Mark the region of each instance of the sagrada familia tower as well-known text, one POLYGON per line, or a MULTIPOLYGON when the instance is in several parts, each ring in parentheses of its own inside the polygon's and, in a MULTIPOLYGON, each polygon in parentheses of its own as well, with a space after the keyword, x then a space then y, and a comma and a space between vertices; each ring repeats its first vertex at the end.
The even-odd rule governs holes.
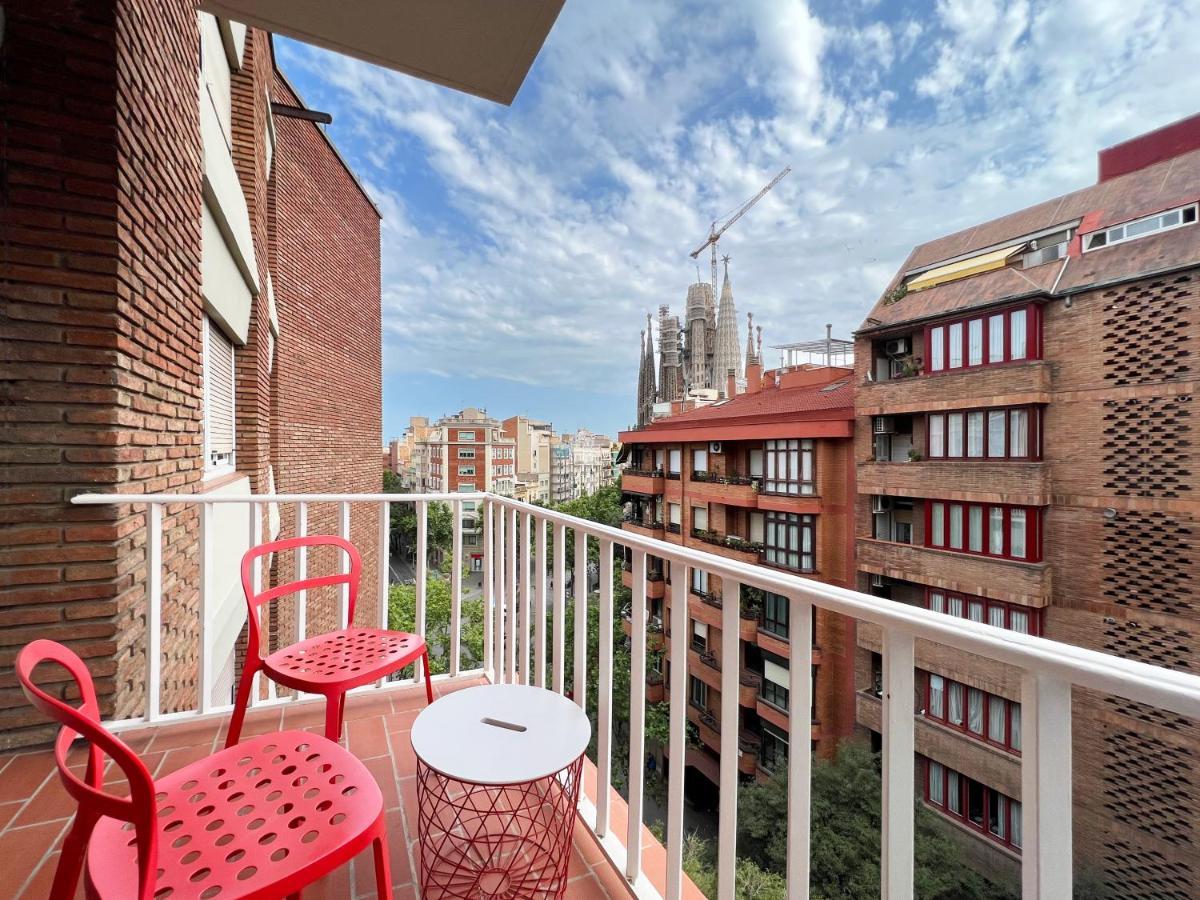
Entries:
MULTIPOLYGON (((640 364, 637 394, 637 427, 643 427, 652 420, 654 403, 681 401, 698 390, 715 390, 719 399, 729 397, 729 375, 734 375, 736 392, 745 391, 744 372, 737 333, 737 314, 729 273, 729 257, 725 256, 724 277, 719 306, 710 283, 698 282, 689 286, 686 301, 686 316, 681 328, 679 317, 671 314, 668 305, 659 306, 659 358, 656 372, 652 317, 647 314, 647 325, 640 338, 640 364)), ((751 334, 747 344, 747 358, 754 356, 752 317, 748 317, 751 334)))

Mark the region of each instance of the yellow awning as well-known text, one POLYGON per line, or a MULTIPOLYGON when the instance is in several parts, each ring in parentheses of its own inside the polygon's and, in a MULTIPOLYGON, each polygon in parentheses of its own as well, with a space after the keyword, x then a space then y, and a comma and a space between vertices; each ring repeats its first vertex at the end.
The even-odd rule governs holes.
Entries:
POLYGON ((912 278, 907 284, 908 291, 917 291, 985 272, 1003 268, 1011 257, 1023 249, 1026 245, 1022 243, 958 261, 926 271, 912 278))

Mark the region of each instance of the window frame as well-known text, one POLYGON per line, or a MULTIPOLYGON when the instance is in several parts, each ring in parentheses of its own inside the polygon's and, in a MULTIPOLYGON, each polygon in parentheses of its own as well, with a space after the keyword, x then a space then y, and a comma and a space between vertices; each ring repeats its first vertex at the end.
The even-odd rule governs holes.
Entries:
POLYGON ((770 592, 763 592, 762 611, 759 628, 777 638, 788 641, 790 633, 790 602, 787 597, 770 592), (782 618, 778 615, 782 608, 782 618))
POLYGON ((1012 461, 1027 462, 1041 460, 1042 406, 1033 404, 1024 405, 946 410, 926 413, 924 422, 926 455, 930 460, 994 462, 1012 461), (1025 455, 1017 455, 1012 452, 1013 434, 1013 413, 1025 413, 1027 418, 1025 455), (1002 413, 1004 426, 1002 439, 1003 455, 993 455, 993 437, 990 426, 993 413, 1002 413), (951 416, 961 418, 963 425, 958 454, 951 454, 950 421, 951 416), (980 454, 971 454, 971 416, 982 416, 980 454), (941 438, 935 447, 934 437, 941 438))
POLYGON ((924 345, 927 349, 927 358, 920 373, 924 376, 959 372, 995 366, 1027 362, 1041 358, 1041 310, 1037 304, 1024 304, 997 310, 994 309, 926 325, 924 331, 924 345), (1013 318, 1024 313, 1024 354, 1018 357, 1013 356, 1013 318), (993 358, 995 337, 992 325, 994 317, 1003 316, 1002 351, 999 358, 993 358), (979 323, 981 345, 978 362, 971 363, 970 336, 975 321, 979 323), (951 347, 951 331, 956 333, 956 347, 951 347), (960 364, 951 366, 951 358, 956 358, 960 364))
POLYGON ((768 565, 789 571, 811 573, 816 571, 817 550, 816 545, 816 516, 811 514, 787 513, 769 510, 764 515, 764 547, 762 553, 763 562, 768 565), (783 546, 773 543, 778 528, 785 528, 788 539, 783 546), (798 557, 798 566, 793 566, 778 559, 779 554, 789 555, 794 554, 798 557), (793 528, 795 528, 795 550, 790 547, 793 528), (804 550, 806 533, 807 533, 809 550, 804 550), (807 557, 809 565, 804 565, 807 557))
POLYGON ((765 441, 763 447, 763 474, 760 489, 761 493, 795 497, 800 496, 810 497, 816 496, 815 439, 780 438, 765 441), (804 479, 806 469, 809 477, 804 479))
POLYGON ((1042 562, 1042 534, 1041 507, 1006 504, 979 503, 943 500, 924 500, 925 547, 990 558, 1003 559, 1026 563, 1042 562), (983 510, 981 527, 983 539, 982 550, 970 550, 969 524, 971 519, 969 509, 980 506, 983 510), (1014 513, 1024 514, 1024 538, 1025 556, 1012 555, 1014 513), (961 534, 961 547, 950 545, 952 511, 956 508, 961 510, 962 522, 968 523, 968 529, 961 534), (999 553, 992 549, 990 527, 993 512, 1002 510, 1002 544, 999 553), (934 518, 940 519, 942 533, 940 543, 934 528, 934 518))
POLYGON ((1016 756, 1021 756, 1021 742, 1013 743, 1013 720, 1021 721, 1020 703, 958 681, 936 673, 928 673, 925 681, 921 717, 937 723, 941 726, 1016 756), (950 694, 955 689, 960 692, 963 702, 961 723, 952 721, 950 711, 950 694), (971 728, 971 699, 976 696, 980 697, 980 732, 971 728), (992 738, 991 723, 994 709, 1000 709, 1003 732, 999 740, 992 738), (941 696, 940 713, 935 710, 935 679, 941 682, 940 692, 941 696))
MULTIPOLYGON (((957 821, 962 825, 1019 854, 1023 851, 1021 840, 1014 841, 1013 823, 1021 821, 1022 807, 1021 803, 995 789, 968 777, 945 765, 927 757, 923 757, 925 763, 924 802, 940 813, 957 821), (970 817, 968 797, 973 785, 982 791, 980 823, 975 823, 970 817), (1002 835, 990 829, 993 809, 1003 810, 1002 835), (938 768, 937 774, 941 781, 941 800, 935 800, 931 788, 934 777, 934 765, 938 768), (950 782, 954 783, 957 802, 952 804, 950 782)), ((1023 830, 1019 824, 1015 831, 1023 836, 1023 830)))
POLYGON ((214 318, 205 313, 202 318, 202 425, 203 479, 207 480, 237 472, 237 344, 227 335, 214 318), (210 374, 211 361, 214 350, 211 336, 215 330, 229 346, 230 398, 229 407, 231 443, 229 452, 218 462, 214 462, 210 441, 211 433, 209 418, 212 404, 211 393, 213 379, 210 374))
POLYGON ((1001 629, 1037 636, 1042 634, 1042 609, 1009 603, 973 595, 927 587, 925 597, 925 608, 937 612, 966 619, 970 619, 970 607, 973 602, 980 602, 984 604, 985 622, 1001 629), (1012 626, 1013 614, 1025 614, 1028 619, 1028 627, 1025 632, 1012 626), (999 625, 993 624, 993 614, 998 611, 1003 615, 1003 622, 999 625), (941 609, 937 608, 936 596, 941 598, 941 609), (961 614, 950 611, 952 607, 957 607, 961 614), (958 601, 952 605, 951 600, 958 601))
POLYGON ((1125 222, 1113 224, 1081 236, 1082 253, 1087 253, 1196 224, 1200 214, 1197 202, 1163 210, 1125 222), (1154 219, 1160 219, 1178 211, 1180 221, 1175 225, 1163 226, 1134 236, 1125 236, 1129 228, 1154 219), (1093 244, 1095 238, 1104 234, 1104 241, 1099 244, 1093 244), (1115 239, 1110 236, 1119 229, 1122 235, 1115 239), (1187 219, 1187 212, 1191 212, 1191 219, 1187 219))

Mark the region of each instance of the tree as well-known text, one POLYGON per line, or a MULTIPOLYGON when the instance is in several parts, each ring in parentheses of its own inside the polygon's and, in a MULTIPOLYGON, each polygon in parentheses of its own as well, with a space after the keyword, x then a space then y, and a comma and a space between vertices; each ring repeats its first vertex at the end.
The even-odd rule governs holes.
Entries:
MULTIPOLYGON (((430 657, 430 668, 434 675, 449 672, 451 600, 451 585, 445 580, 431 575, 426 581, 425 635, 430 657)), ((480 668, 483 662, 484 626, 484 609, 482 597, 471 598, 461 599, 460 669, 480 668)), ((390 586, 388 604, 388 628, 415 633, 416 585, 397 585, 390 586)), ((413 670, 409 666, 404 672, 410 676, 413 670)))
MULTIPOLYGON (((811 888, 813 898, 878 896, 880 888, 881 788, 879 758, 861 743, 843 743, 834 761, 813 760, 811 799, 811 888)), ((1014 896, 1011 885, 993 885, 968 867, 959 846, 945 834, 944 827, 933 813, 918 805, 915 811, 914 887, 916 896, 933 900, 998 900, 1014 896)), ((787 820, 787 779, 781 774, 767 782, 741 787, 738 804, 739 852, 766 871, 786 875, 787 830, 779 825, 787 820)))
MULTIPOLYGON (((427 552, 432 555, 444 554, 452 550, 453 532, 453 513, 450 504, 430 501, 427 506, 427 552)), ((400 546, 411 549, 415 552, 417 541, 417 512, 415 503, 392 503, 392 525, 393 533, 398 535, 400 546)))

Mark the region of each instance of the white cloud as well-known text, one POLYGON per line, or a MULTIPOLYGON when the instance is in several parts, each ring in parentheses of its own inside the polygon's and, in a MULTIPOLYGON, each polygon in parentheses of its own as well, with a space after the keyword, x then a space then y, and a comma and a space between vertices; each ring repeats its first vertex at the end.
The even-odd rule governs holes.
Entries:
POLYGON ((794 172, 724 237, 740 311, 753 310, 769 344, 814 337, 828 320, 843 337, 857 325, 914 244, 1081 186, 1095 177, 1095 149, 1195 111, 1200 71, 1185 63, 1200 39, 1199 0, 1168 4, 1140 0, 940 1, 932 12, 886 23, 869 3, 842 10, 838 22, 824 22, 800 0, 674 6, 614 0, 611 4, 567 4, 514 107, 501 107, 326 53, 281 42, 283 68, 335 116, 334 136, 384 211, 385 360, 391 377, 430 371, 611 394, 620 421, 627 421, 636 373, 637 336, 646 313, 667 302, 679 310, 696 267, 686 254, 703 240, 711 220, 741 203, 787 163, 794 172))

